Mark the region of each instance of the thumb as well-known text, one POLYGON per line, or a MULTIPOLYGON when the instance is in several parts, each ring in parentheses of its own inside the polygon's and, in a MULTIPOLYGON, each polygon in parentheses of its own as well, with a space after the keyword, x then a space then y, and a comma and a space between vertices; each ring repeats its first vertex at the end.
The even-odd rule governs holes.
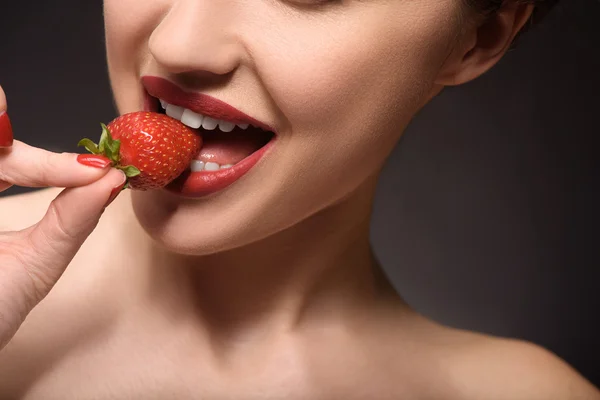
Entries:
POLYGON ((32 250, 26 258, 24 266, 34 281, 35 286, 34 303, 39 302, 50 290, 55 284, 87 238, 96 227, 108 201, 112 193, 118 193, 124 184, 126 178, 122 171, 112 169, 105 176, 89 185, 64 189, 52 202, 42 220, 29 229, 29 242, 32 250))

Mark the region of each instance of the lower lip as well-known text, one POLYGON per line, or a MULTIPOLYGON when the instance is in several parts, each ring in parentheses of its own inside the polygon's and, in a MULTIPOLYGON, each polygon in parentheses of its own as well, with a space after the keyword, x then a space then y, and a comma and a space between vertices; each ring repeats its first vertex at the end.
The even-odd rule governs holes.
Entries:
POLYGON ((204 171, 196 172, 186 171, 172 182, 164 188, 168 191, 184 197, 197 198, 209 195, 224 189, 235 182, 252 169, 274 144, 276 140, 276 135, 267 144, 241 161, 229 168, 213 171, 204 171))
MULTIPOLYGON (((255 166, 258 162, 273 146, 277 138, 276 134, 267 144, 230 168, 213 171, 206 171, 194 172, 187 170, 172 182, 165 187, 167 191, 180 196, 192 198, 198 198, 212 194, 224 189, 238 180, 255 166)), ((148 111, 157 112, 158 102, 146 92, 144 98, 144 110, 148 111)))

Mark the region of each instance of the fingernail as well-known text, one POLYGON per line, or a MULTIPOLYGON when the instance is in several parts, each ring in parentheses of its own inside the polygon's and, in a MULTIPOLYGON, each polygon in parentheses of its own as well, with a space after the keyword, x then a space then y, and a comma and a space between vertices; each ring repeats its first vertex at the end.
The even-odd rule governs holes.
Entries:
POLYGON ((105 168, 112 163, 107 157, 99 155, 89 154, 81 154, 77 156, 77 161, 81 164, 91 167, 103 169, 105 168))
POLYGON ((124 178, 123 183, 113 188, 105 206, 106 207, 112 203, 116 198, 122 190, 125 185, 126 181, 125 175, 124 178))
POLYGON ((13 133, 12 128, 8 114, 3 110, 0 114, 0 148, 5 147, 11 147, 13 143, 13 133))

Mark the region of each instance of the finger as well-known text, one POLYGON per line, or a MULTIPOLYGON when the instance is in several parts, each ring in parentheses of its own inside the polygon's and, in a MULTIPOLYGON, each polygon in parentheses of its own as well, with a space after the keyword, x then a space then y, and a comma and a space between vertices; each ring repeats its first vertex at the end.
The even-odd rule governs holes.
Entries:
POLYGON ((103 156, 97 156, 89 154, 83 155, 72 153, 55 153, 31 146, 15 139, 12 148, 0 150, 0 180, 14 185, 33 187, 73 187, 86 185, 97 180, 106 174, 109 170, 110 160, 103 156), (93 166, 81 164, 87 160, 89 165, 90 158, 96 161, 93 166))
POLYGON ((6 112, 7 108, 7 104, 5 95, 1 86, 0 89, 0 149, 6 148, 11 146, 13 141, 13 136, 11 123, 7 113, 6 112))
POLYGON ((9 341, 29 313, 51 290, 83 243, 96 226, 103 211, 115 188, 121 189, 125 182, 125 175, 120 170, 112 169, 105 177, 89 185, 65 190, 53 200, 44 218, 37 224, 21 232, 10 232, 0 235, 0 350, 9 341))
POLYGON ((32 249, 25 258, 24 265, 35 284, 34 300, 38 301, 46 295, 60 277, 67 266, 96 226, 113 192, 121 190, 126 180, 124 172, 112 168, 109 173, 101 179, 88 185, 64 190, 53 200, 42 220, 27 230, 27 241, 32 249))
POLYGON ((112 169, 105 177, 88 185, 64 190, 52 202, 44 218, 32 227, 20 232, 10 232, 0 235, 0 349, 10 340, 31 310, 48 294, 69 264, 83 243, 96 226, 108 201, 112 196, 115 186, 120 191, 125 182, 125 175, 120 170, 112 169))

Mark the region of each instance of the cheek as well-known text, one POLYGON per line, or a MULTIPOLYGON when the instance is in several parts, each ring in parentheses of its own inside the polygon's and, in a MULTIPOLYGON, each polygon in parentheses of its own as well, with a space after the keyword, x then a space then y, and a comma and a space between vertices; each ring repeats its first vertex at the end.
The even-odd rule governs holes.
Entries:
MULTIPOLYGON (((446 53, 453 24, 445 20, 444 13, 453 11, 449 4, 446 10, 413 5, 413 9, 397 9, 397 18, 388 17, 395 12, 387 7, 361 7, 355 11, 319 20, 311 23, 302 18, 286 20, 286 24, 264 39, 257 51, 264 52, 256 61, 267 60, 259 68, 272 94, 285 115, 304 126, 323 126, 322 122, 333 117, 339 120, 359 110, 362 117, 371 108, 377 109, 375 115, 380 112, 379 106, 412 110, 412 105, 420 99, 431 86, 446 53)), ((446 4, 441 1, 438 6, 446 4)))
MULTIPOLYGON (((285 159, 314 160, 329 174, 323 174, 323 190, 328 181, 346 182, 346 191, 372 173, 380 166, 391 151, 405 126, 430 96, 434 80, 446 54, 454 24, 445 20, 444 14, 453 12, 452 5, 438 2, 439 9, 425 9, 414 4, 414 10, 398 10, 396 18, 388 18, 389 10, 382 11, 383 7, 361 8, 358 15, 342 15, 338 18, 310 24, 305 20, 290 21, 270 38, 265 37, 262 47, 278 57, 264 55, 255 58, 267 60, 259 69, 271 95, 289 121, 291 132, 289 151, 285 159), (347 174, 348 168, 359 173, 347 174)), ((316 176, 308 176, 314 186, 316 176)))

